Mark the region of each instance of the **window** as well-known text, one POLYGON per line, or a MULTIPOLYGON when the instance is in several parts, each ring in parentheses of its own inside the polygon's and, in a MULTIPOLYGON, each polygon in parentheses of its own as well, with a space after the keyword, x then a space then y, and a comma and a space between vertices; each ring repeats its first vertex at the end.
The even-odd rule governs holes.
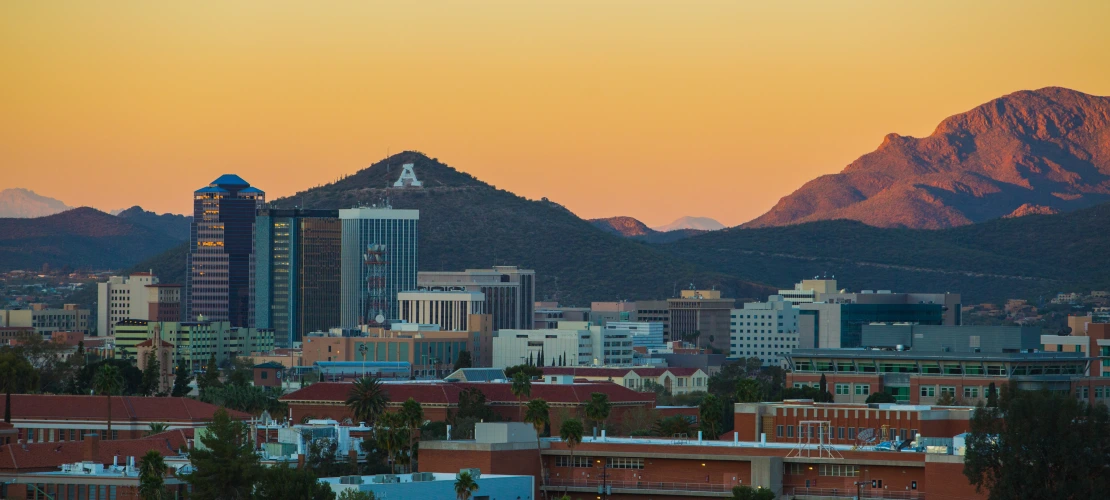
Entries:
POLYGON ((840 439, 844 439, 845 437, 845 428, 843 427, 839 427, 837 433, 837 438, 840 439))
POLYGON ((859 477, 859 467, 856 465, 830 464, 821 464, 819 467, 819 475, 822 476, 847 477, 859 477))
POLYGON ((855 384, 855 395, 869 395, 870 391, 870 387, 869 384, 855 384))
POLYGON ((856 436, 856 428, 852 427, 847 428, 848 434, 848 439, 850 440, 854 440, 856 436))
POLYGON ((1076 397, 1080 399, 1089 399, 1089 388, 1085 386, 1081 387, 1076 387, 1076 397))
POLYGON ((644 469, 644 458, 612 457, 607 459, 607 464, 608 468, 617 469, 644 469))
POLYGON ((787 426, 787 437, 790 438, 794 437, 794 426, 787 426))
POLYGON ((837 383, 835 386, 835 394, 840 395, 847 395, 850 393, 849 384, 845 383, 837 383))
POLYGON ((954 397, 956 395, 956 391, 954 386, 940 386, 939 394, 944 395, 946 394, 954 397))
POLYGON ((964 386, 964 398, 978 398, 979 392, 979 387, 975 386, 964 386))
MULTIPOLYGON (((574 468, 586 468, 591 467, 591 457, 575 456, 574 459, 574 468)), ((570 456, 557 456, 555 467, 571 467, 570 456)))
POLYGON ((786 473, 788 475, 804 475, 806 466, 800 463, 789 463, 785 465, 787 466, 786 473))
POLYGON ((784 430, 784 426, 782 425, 777 425, 776 428, 776 437, 780 437, 779 438, 783 437, 784 430))
POLYGON ((935 397, 936 393, 936 386, 920 386, 920 396, 925 397, 935 397))

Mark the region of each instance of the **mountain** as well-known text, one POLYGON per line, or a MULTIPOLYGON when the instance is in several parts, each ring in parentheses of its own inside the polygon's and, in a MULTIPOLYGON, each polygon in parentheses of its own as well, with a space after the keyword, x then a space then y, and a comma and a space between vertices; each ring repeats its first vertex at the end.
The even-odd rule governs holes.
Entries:
POLYGON ((605 231, 622 236, 627 237, 644 236, 656 233, 656 231, 650 228, 642 222, 634 218, 626 216, 616 216, 607 218, 589 219, 589 222, 595 226, 605 231))
POLYGON ((938 230, 875 227, 851 220, 820 221, 779 227, 726 229, 659 246, 674 256, 732 276, 785 288, 804 277, 824 274, 835 275, 842 289, 890 289, 907 292, 961 292, 964 304, 998 303, 1006 299, 1048 297, 1062 291, 1104 290, 1110 288, 1110 269, 1105 266, 1105 250, 1110 244, 1110 203, 1060 214, 1033 214, 938 230))
POLYGON ((0 191, 0 218, 31 218, 52 215, 73 208, 56 199, 40 195, 30 190, 21 188, 10 188, 0 191))
POLYGON ((187 241, 190 236, 192 217, 169 213, 159 215, 154 212, 146 211, 137 205, 124 210, 115 215, 131 222, 165 234, 181 241, 187 241))
POLYGON ((841 173, 821 176, 780 200, 770 211, 743 225, 750 228, 787 225, 821 220, 849 219, 880 227, 939 228, 959 226, 1007 216, 1026 204, 1064 213, 1110 200, 1110 97, 1094 96, 1063 88, 1051 87, 1033 91, 1022 91, 998 98, 964 113, 947 118, 928 137, 918 138, 888 134, 878 148, 848 165, 841 173))
POLYGON ((418 152, 403 152, 331 184, 317 187, 271 202, 278 208, 300 207, 330 209, 389 202, 394 208, 420 209, 419 266, 421 270, 457 270, 512 264, 537 270, 537 300, 547 299, 581 305, 604 300, 662 298, 673 296, 676 288, 692 282, 701 287, 716 286, 732 298, 756 298, 767 294, 770 289, 691 265, 651 246, 604 232, 548 199, 529 200, 485 183, 418 152), (424 188, 390 188, 406 163, 414 163, 414 171, 424 188))
POLYGON ((706 217, 700 217, 684 216, 668 224, 652 228, 657 231, 664 232, 682 230, 715 231, 726 227, 714 219, 706 217))
POLYGON ((55 267, 70 266, 74 268, 101 269, 117 269, 129 266, 179 244, 179 240, 168 238, 165 234, 91 208, 83 207, 48 216, 35 218, 0 218, 0 270, 23 269, 38 269, 45 263, 55 267))

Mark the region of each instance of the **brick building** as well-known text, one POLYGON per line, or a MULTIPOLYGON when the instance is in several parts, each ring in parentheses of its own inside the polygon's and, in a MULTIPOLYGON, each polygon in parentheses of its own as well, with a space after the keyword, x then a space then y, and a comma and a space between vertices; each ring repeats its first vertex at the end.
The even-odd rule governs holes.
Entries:
MULTIPOLYGON (((868 405, 859 404, 815 403, 810 400, 797 400, 778 403, 736 403, 734 413, 734 428, 739 440, 758 442, 764 434, 767 442, 795 442, 802 431, 801 421, 829 421, 828 443, 849 445, 861 444, 858 438, 860 432, 870 429, 883 440, 899 439, 912 441, 915 437, 950 438, 970 430, 970 420, 973 407, 933 407, 921 405, 876 404, 868 405)), ((734 439, 730 433, 727 439, 734 439)))

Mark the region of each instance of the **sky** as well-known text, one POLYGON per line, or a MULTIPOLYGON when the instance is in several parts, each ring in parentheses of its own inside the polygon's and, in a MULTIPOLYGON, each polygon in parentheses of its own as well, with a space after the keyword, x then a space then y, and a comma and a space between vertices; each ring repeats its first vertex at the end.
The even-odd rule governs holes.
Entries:
POLYGON ((684 215, 709 216, 731 226, 753 219, 811 178, 837 172, 860 155, 875 149, 887 133, 927 136, 942 119, 1014 91, 1058 85, 1097 95, 1109 95, 1110 2, 938 1, 739 2, 676 1, 240 2, 43 2, 11 0, 0 5, 0 189, 22 186, 75 205, 110 210, 137 205, 160 212, 190 212, 192 192, 224 173, 237 173, 275 198, 329 182, 402 150, 419 150, 491 184, 529 198, 547 197, 586 218, 628 215, 658 226, 684 215))

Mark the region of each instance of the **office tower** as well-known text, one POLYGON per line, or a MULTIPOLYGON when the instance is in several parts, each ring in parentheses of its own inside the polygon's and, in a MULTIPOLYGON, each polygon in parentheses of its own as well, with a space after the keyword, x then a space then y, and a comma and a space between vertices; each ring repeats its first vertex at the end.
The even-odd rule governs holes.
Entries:
POLYGON ((682 290, 680 298, 668 298, 669 316, 669 334, 668 341, 687 340, 696 340, 698 346, 718 349, 720 353, 729 352, 730 320, 730 312, 735 305, 734 299, 722 298, 719 290, 682 290))
POLYGON ((158 277, 148 272, 138 272, 126 277, 112 275, 107 282, 98 283, 97 321, 98 325, 97 334, 101 336, 114 336, 116 323, 125 319, 137 319, 157 321, 181 321, 181 285, 171 284, 160 284, 158 277))
POLYGON ((340 324, 341 328, 356 328, 363 324, 376 326, 399 317, 396 297, 399 292, 416 289, 418 254, 418 233, 419 211, 371 207, 338 210, 342 226, 340 324))
POLYGON ((260 329, 274 329, 276 347, 291 347, 308 332, 323 331, 340 326, 340 273, 342 232, 337 210, 302 210, 260 209, 257 215, 254 240, 255 270, 254 302, 255 326, 260 329))
POLYGON ((731 310, 730 345, 730 358, 758 358, 766 366, 778 366, 794 348, 799 347, 798 332, 799 309, 781 295, 773 295, 765 302, 746 302, 741 309, 731 310))
POLYGON ((876 322, 913 323, 924 325, 936 325, 957 326, 962 325, 961 298, 960 294, 942 293, 894 293, 888 290, 864 290, 858 293, 837 292, 820 294, 817 302, 797 304, 800 310, 798 324, 799 348, 849 348, 861 346, 863 325, 876 322))
POLYGON ((474 315, 481 315, 485 313, 485 306, 484 295, 479 292, 453 291, 409 291, 398 294, 398 298, 400 310, 400 319, 408 323, 425 324, 435 324, 445 331, 467 331, 469 327, 469 319, 474 315))
POLYGON ((234 327, 251 327, 253 323, 252 306, 253 241, 256 210, 264 204, 265 194, 234 174, 224 174, 209 185, 194 192, 194 210, 186 277, 186 319, 192 321, 202 314, 209 321, 228 321, 234 327))
POLYGON ((435 291, 465 291, 480 292, 484 294, 487 313, 493 316, 493 329, 497 331, 503 329, 533 329, 535 322, 534 312, 535 304, 535 271, 519 269, 515 266, 496 266, 491 269, 470 269, 460 272, 420 272, 418 280, 420 289, 435 291))

